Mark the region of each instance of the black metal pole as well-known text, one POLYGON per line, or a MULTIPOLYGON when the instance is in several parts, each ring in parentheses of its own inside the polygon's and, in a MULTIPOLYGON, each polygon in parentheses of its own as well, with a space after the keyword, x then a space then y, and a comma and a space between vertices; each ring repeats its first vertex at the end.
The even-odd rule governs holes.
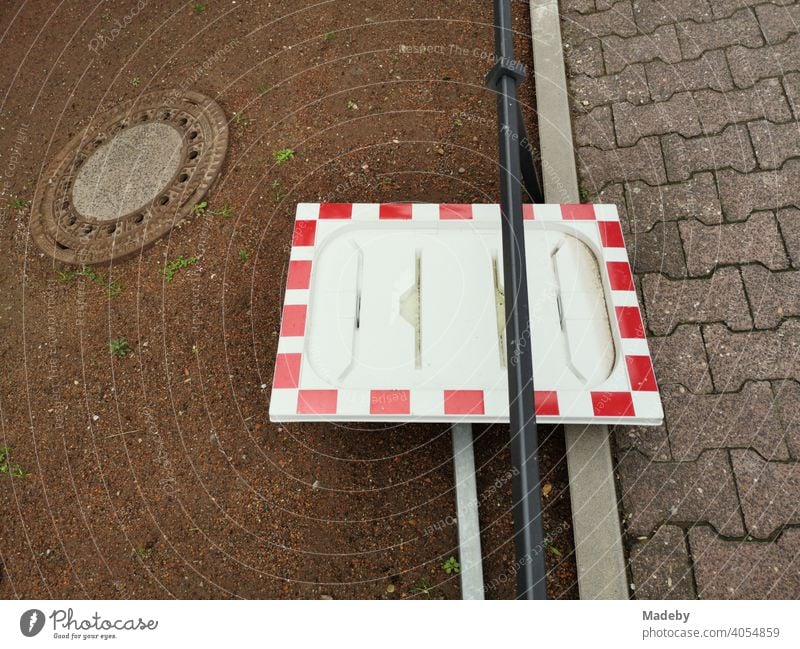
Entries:
MULTIPOLYGON (((513 58, 513 37, 510 0, 494 0, 496 49, 497 61, 486 82, 497 92, 500 163, 500 178, 505 291, 506 330, 510 416, 511 454, 515 472, 513 484, 517 586, 517 597, 521 599, 546 599, 543 530, 541 512, 537 430, 534 405, 532 334, 530 324, 522 207, 522 174, 520 142, 524 136, 520 131, 521 117, 516 85, 524 78, 524 67, 513 58)), ((529 187, 528 192, 540 193, 529 187)))

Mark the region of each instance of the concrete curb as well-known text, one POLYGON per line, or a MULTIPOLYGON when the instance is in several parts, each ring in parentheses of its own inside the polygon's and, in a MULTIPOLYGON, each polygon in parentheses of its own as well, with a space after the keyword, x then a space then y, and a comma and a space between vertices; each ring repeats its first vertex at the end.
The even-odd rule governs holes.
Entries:
MULTIPOLYGON (((629 594, 610 448, 609 432, 607 426, 566 425, 565 432, 580 599, 629 599, 629 594)), ((545 199, 549 203, 580 203, 574 152, 557 0, 530 0, 537 107, 545 199)))

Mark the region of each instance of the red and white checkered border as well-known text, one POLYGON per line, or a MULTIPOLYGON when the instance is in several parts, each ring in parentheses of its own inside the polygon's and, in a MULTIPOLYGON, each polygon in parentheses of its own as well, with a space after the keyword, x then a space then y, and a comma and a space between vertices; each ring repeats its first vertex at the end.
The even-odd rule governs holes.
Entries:
MULTIPOLYGON (((302 359, 304 351, 307 307, 316 246, 334 231, 354 221, 375 221, 400 220, 426 222, 445 220, 464 220, 498 222, 501 217, 499 205, 486 204, 430 204, 304 203, 297 206, 281 327, 270 404, 271 421, 313 420, 340 421, 508 421, 508 397, 506 389, 462 390, 455 386, 451 390, 415 389, 399 386, 395 389, 310 389, 303 386, 302 359)), ((535 397, 537 419, 543 423, 626 424, 658 425, 663 422, 663 412, 618 214, 615 205, 563 204, 537 204, 524 206, 524 220, 569 223, 570 229, 590 241, 601 256, 600 267, 607 300, 615 317, 609 318, 618 354, 611 376, 600 387, 590 390, 551 390, 537 385, 535 397)))

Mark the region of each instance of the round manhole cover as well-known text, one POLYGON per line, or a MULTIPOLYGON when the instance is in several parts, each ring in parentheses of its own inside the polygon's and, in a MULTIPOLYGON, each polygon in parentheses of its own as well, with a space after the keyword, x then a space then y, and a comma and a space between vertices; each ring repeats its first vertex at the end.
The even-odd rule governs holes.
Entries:
POLYGON ((56 259, 71 264, 94 264, 122 258, 138 252, 166 234, 192 212, 192 207, 200 202, 218 175, 228 144, 227 120, 220 106, 210 98, 194 92, 159 92, 146 94, 100 115, 89 127, 74 137, 49 165, 36 192, 31 233, 41 248, 56 259))

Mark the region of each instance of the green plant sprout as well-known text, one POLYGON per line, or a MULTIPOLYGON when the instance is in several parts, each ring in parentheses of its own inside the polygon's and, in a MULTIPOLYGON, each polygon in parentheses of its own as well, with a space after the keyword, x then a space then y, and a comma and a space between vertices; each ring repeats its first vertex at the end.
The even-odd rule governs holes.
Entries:
POLYGON ((171 282, 178 271, 196 263, 199 259, 195 256, 187 258, 181 256, 171 262, 167 263, 165 267, 161 271, 167 282, 171 282))
POLYGON ((442 569, 449 575, 456 574, 460 574, 460 565, 458 561, 451 555, 442 565, 442 569))
POLYGON ((196 216, 202 216, 205 212, 208 206, 208 201, 203 201, 196 204, 191 208, 192 213, 196 216))
POLYGON ((114 356, 120 357, 124 357, 132 351, 130 346, 128 342, 125 338, 118 338, 116 339, 112 339, 109 344, 110 353, 114 356))
POLYGON ((249 252, 245 249, 240 249, 238 253, 241 262, 244 263, 248 261, 249 259, 249 252))
POLYGON ((23 211, 27 209, 28 205, 28 201, 24 199, 20 198, 15 198, 8 204, 8 208, 19 211, 23 211))
POLYGON ((294 156, 294 151, 290 148, 284 148, 274 152, 273 156, 277 164, 281 165, 291 160, 294 156))
POLYGON ((6 447, 0 447, 0 473, 9 475, 16 478, 23 478, 30 474, 17 464, 10 461, 11 447, 4 446, 6 447))

